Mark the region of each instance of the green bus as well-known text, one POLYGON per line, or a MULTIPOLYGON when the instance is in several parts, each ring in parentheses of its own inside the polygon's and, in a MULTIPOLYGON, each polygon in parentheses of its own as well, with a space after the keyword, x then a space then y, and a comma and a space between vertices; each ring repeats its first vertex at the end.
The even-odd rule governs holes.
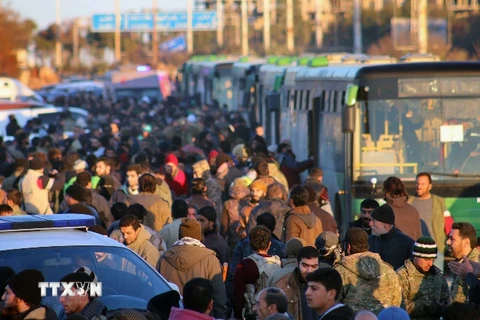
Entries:
MULTIPOLYGON (((361 64, 340 64, 315 68, 302 68, 296 73, 294 84, 284 91, 280 106, 282 116, 289 114, 288 121, 281 121, 280 139, 290 139, 295 153, 300 160, 314 154, 318 167, 323 169, 325 181, 337 220, 344 232, 359 210, 359 202, 368 197, 383 198, 382 191, 383 181, 391 175, 401 178, 410 194, 415 194, 415 175, 420 172, 429 172, 432 176, 434 185, 432 192, 445 198, 448 209, 456 221, 469 221, 480 231, 480 62, 420 62, 414 63, 361 64)), ((267 132, 278 129, 268 127, 267 132)))

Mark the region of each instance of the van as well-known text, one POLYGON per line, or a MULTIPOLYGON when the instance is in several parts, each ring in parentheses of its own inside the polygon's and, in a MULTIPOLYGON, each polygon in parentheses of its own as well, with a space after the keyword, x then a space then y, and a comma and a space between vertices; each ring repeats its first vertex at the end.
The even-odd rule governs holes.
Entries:
POLYGON ((16 79, 8 77, 0 77, 0 101, 19 102, 44 102, 44 99, 40 95, 29 88, 16 79))

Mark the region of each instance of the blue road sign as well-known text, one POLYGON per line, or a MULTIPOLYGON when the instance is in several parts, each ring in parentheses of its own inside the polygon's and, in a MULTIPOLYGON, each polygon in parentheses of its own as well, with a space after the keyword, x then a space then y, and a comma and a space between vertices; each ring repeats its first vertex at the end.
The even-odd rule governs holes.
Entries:
POLYGON ((162 43, 160 45, 160 50, 163 51, 176 52, 181 51, 185 51, 186 49, 186 43, 185 36, 181 35, 170 40, 162 43))
MULTIPOLYGON (((152 30, 154 25, 154 19, 153 14, 145 13, 147 14, 127 14, 121 15, 121 23, 120 30, 123 32, 147 32, 152 30)), ((183 12, 178 13, 157 13, 156 27, 157 31, 187 31, 187 13, 183 12)), ((201 12, 196 12, 192 13, 192 29, 195 31, 203 31, 216 30, 217 26, 217 13, 213 11, 205 11, 201 12)), ((115 32, 116 16, 113 14, 97 14, 92 16, 91 21, 91 32, 115 32)))

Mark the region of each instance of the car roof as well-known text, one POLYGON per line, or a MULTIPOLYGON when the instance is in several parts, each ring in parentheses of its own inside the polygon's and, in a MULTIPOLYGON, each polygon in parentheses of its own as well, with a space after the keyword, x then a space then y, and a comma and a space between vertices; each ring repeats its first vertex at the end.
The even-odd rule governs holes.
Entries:
POLYGON ((71 228, 64 228, 60 229, 50 229, 0 232, 0 251, 49 247, 95 246, 102 246, 126 248, 124 245, 103 235, 97 233, 71 228))

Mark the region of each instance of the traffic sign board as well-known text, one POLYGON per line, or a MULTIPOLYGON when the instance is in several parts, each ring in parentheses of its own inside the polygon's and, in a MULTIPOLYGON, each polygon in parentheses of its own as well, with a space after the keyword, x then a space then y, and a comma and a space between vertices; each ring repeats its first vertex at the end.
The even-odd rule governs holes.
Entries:
MULTIPOLYGON (((121 14, 120 32, 147 32, 152 30, 154 25, 154 18, 153 14, 145 13, 147 14, 121 14)), ((157 13, 156 22, 156 27, 157 31, 187 31, 187 13, 183 12, 179 13, 157 13)), ((217 26, 217 13, 214 11, 205 11, 201 12, 196 12, 192 13, 192 29, 195 31, 203 31, 216 30, 217 26)), ((114 32, 116 24, 116 16, 113 14, 97 14, 92 16, 91 23, 91 32, 114 32)))
POLYGON ((186 49, 186 43, 185 36, 181 35, 170 40, 162 43, 161 45, 160 43, 160 49, 163 51, 175 52, 178 51, 185 51, 186 49))

